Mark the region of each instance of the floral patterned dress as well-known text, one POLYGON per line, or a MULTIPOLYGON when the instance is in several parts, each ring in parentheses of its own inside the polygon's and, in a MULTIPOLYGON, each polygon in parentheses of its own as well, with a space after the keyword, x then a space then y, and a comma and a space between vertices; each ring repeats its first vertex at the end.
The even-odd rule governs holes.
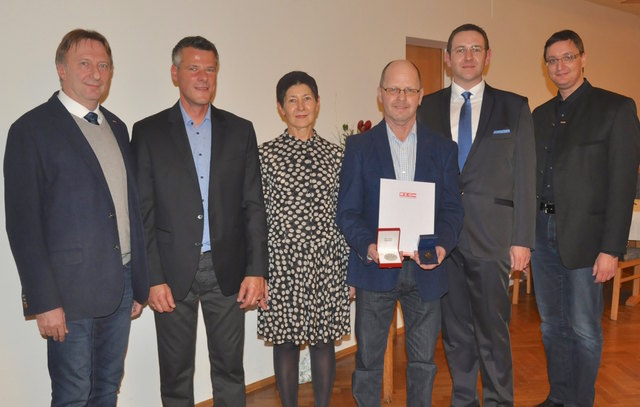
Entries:
POLYGON ((269 271, 269 310, 258 309, 258 333, 267 341, 277 344, 288 342, 313 345, 338 339, 350 333, 350 312, 348 287, 345 282, 348 247, 335 222, 339 175, 343 154, 340 147, 325 140, 315 133, 308 141, 300 141, 286 132, 280 136, 259 146, 259 151, 268 225, 269 271))

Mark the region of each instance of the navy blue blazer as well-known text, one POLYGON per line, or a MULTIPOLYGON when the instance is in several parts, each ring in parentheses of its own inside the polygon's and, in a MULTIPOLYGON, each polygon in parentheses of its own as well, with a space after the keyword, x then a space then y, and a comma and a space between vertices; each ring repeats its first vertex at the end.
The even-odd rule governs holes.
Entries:
MULTIPOLYGON (((124 287, 122 260, 114 206, 105 178, 95 154, 74 119, 59 100, 56 92, 48 101, 23 115, 9 129, 4 161, 6 228, 22 285, 22 301, 25 315, 34 315, 60 307, 64 308, 66 320, 105 316, 115 311, 120 304, 124 287)), ((100 107, 114 134, 120 148, 126 168, 131 241, 131 264, 134 299, 143 304, 147 299, 149 286, 141 220, 128 134, 125 124, 113 114, 100 107)))
MULTIPOLYGON (((337 223, 351 248, 348 266, 347 284, 372 291, 388 291, 394 288, 400 269, 380 269, 376 263, 367 260, 368 245, 376 243, 378 223, 380 183, 381 178, 396 179, 386 128, 386 124, 384 120, 364 134, 347 137, 345 155, 341 171, 337 213, 337 223)), ((436 185, 435 220, 435 232, 439 238, 438 244, 444 248, 448 255, 457 244, 458 235, 462 227, 463 211, 457 182, 458 178, 457 148, 454 142, 429 131, 421 123, 417 124, 417 135, 415 181, 432 182, 436 185)), ((426 301, 438 299, 447 292, 446 260, 443 265, 429 271, 422 270, 412 261, 413 273, 418 285, 421 298, 426 301)))

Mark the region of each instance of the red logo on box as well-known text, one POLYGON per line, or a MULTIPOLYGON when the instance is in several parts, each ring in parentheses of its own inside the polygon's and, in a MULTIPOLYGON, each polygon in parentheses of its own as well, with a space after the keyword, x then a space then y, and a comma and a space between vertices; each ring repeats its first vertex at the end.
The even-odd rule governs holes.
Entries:
POLYGON ((413 192, 399 192, 399 196, 402 198, 417 198, 417 193, 413 192))

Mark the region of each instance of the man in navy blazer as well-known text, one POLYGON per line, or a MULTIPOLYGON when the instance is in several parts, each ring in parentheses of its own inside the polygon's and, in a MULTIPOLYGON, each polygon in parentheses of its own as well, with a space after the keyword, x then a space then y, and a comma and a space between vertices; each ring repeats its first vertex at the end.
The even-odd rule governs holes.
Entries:
POLYGON ((459 161, 460 170, 459 184, 465 216, 458 246, 451 255, 452 266, 448 275, 449 292, 442 300, 442 337, 453 385, 451 407, 479 405, 477 388, 478 372, 481 372, 483 406, 513 405, 513 374, 509 328, 511 305, 508 292, 510 269, 522 270, 528 265, 535 238, 535 154, 532 119, 527 99, 519 95, 491 87, 483 80, 483 72, 491 57, 487 35, 483 29, 473 24, 464 24, 453 30, 448 41, 445 60, 452 72, 453 82, 451 86, 424 97, 418 112, 418 121, 456 141, 460 148, 459 161), (465 150, 460 133, 466 95, 471 116, 467 124, 468 147, 466 160, 461 155, 465 150))
POLYGON ((52 383, 52 405, 90 405, 115 406, 123 371, 131 318, 139 314, 148 294, 148 279, 142 227, 128 134, 125 124, 99 104, 107 92, 112 73, 112 58, 108 41, 100 33, 77 29, 65 35, 56 52, 56 64, 62 90, 15 122, 9 130, 4 162, 6 228, 22 285, 22 303, 25 316, 35 316, 40 334, 47 339, 49 370, 52 383))
POLYGON ((430 132, 416 121, 416 111, 422 95, 420 72, 411 62, 400 60, 389 63, 383 70, 378 91, 378 98, 383 107, 384 120, 364 134, 351 136, 347 140, 344 160, 341 172, 337 214, 337 223, 351 248, 348 268, 347 283, 356 289, 356 320, 355 331, 358 345, 352 391, 358 406, 371 406, 380 405, 384 358, 389 327, 395 310, 396 301, 400 300, 405 325, 408 363, 407 376, 407 406, 431 406, 431 393, 436 370, 433 355, 440 328, 440 297, 447 292, 446 263, 445 258, 456 246, 463 215, 457 184, 457 151, 453 142, 430 132), (437 250, 438 265, 422 265, 416 253, 404 260, 400 269, 380 269, 378 263, 377 239, 380 184, 382 178, 435 183, 435 232, 438 236, 437 250))

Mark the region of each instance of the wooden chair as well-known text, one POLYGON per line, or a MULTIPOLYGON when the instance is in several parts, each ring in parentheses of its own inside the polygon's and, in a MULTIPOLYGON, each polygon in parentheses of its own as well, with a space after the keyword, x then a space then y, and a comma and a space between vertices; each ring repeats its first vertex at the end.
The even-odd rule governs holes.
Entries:
POLYGON ((637 305, 640 301, 640 248, 634 247, 629 247, 625 255, 623 260, 618 262, 618 268, 613 279, 613 285, 612 300, 610 316, 610 320, 617 320, 618 311, 620 299, 620 294, 621 284, 631 281, 633 281, 632 296, 626 300, 625 305, 630 306, 637 305), (631 270, 630 274, 628 270, 631 270))
POLYGON ((624 303, 628 306, 633 306, 640 303, 640 246, 640 208, 640 199, 635 199, 629 235, 629 246, 623 260, 618 262, 618 268, 613 279, 613 287, 610 319, 617 320, 618 311, 620 299, 620 285, 626 282, 633 281, 632 296, 624 303), (631 268, 631 274, 628 272, 631 268))

